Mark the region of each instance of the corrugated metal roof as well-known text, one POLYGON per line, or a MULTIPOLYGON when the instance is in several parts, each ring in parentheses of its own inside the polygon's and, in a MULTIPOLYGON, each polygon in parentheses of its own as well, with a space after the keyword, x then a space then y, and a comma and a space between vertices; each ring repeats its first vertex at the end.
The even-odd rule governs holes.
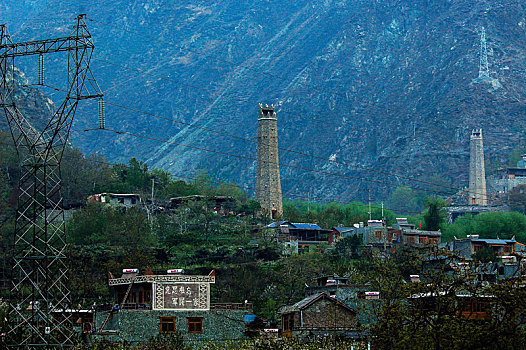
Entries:
POLYGON ((472 242, 483 242, 488 244, 499 245, 505 245, 509 243, 514 243, 517 241, 513 240, 495 239, 482 239, 478 238, 480 239, 471 239, 472 242))
POLYGON ((292 223, 292 225, 296 228, 300 229, 304 229, 321 230, 322 229, 319 225, 310 223, 292 223))
POLYGON ((283 225, 285 225, 289 227, 290 228, 307 229, 316 230, 320 230, 322 229, 319 225, 311 223, 293 223, 286 221, 282 221, 280 222, 274 222, 264 227, 265 228, 278 228, 283 225))
POLYGON ((278 228, 282 225, 286 225, 288 226, 293 225, 289 222, 285 221, 280 221, 282 222, 274 222, 264 227, 265 228, 278 228))
POLYGON ((352 227, 334 227, 333 229, 341 233, 346 232, 353 230, 355 229, 352 227))

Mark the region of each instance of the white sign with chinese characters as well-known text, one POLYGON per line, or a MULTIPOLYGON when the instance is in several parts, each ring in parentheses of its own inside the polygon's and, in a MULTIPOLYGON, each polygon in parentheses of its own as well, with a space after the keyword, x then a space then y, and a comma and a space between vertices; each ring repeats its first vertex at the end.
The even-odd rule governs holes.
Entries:
POLYGON ((153 282, 153 310, 160 310, 188 311, 195 310, 210 310, 210 283, 180 282, 161 283, 153 282))

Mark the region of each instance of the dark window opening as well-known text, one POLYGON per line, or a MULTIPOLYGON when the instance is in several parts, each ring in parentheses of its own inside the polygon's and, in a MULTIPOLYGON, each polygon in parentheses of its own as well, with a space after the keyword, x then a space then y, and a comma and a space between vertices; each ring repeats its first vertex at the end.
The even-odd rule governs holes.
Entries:
POLYGON ((292 331, 294 327, 294 314, 292 313, 288 314, 286 314, 282 316, 283 330, 286 331, 292 331))
POLYGON ((175 327, 175 317, 169 316, 171 317, 163 316, 165 317, 160 317, 160 333, 175 333, 176 328, 175 327))
POLYGON ((203 328, 203 318, 201 317, 189 317, 188 320, 188 333, 201 334, 202 334, 203 328))

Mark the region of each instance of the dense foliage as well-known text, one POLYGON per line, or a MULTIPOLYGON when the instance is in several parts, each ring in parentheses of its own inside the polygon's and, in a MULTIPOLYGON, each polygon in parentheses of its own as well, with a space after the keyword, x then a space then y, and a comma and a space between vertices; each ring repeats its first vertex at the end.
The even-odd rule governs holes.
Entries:
MULTIPOLYGON (((66 225, 73 261, 71 288, 75 302, 85 307, 112 299, 107 284, 108 272, 117 274, 123 268, 149 268, 155 272, 162 272, 169 268, 183 268, 190 273, 207 274, 214 268, 218 277, 212 292, 213 302, 253 302, 255 313, 270 321, 279 321, 277 310, 279 306, 296 302, 304 296, 304 286, 312 284, 315 277, 326 274, 348 275, 351 283, 368 283, 381 293, 383 302, 368 310, 372 324, 361 324, 372 336, 373 343, 380 349, 425 348, 469 348, 481 344, 482 334, 492 331, 496 334, 488 348, 499 346, 507 341, 514 345, 524 340, 524 333, 517 320, 524 316, 524 308, 513 306, 524 298, 523 291, 505 283, 497 285, 489 291, 495 295, 495 306, 499 313, 499 323, 471 324, 455 317, 457 311, 450 299, 444 298, 440 316, 422 313, 405 300, 413 294, 441 291, 448 286, 470 287, 468 280, 455 280, 436 267, 428 273, 429 283, 407 284, 409 275, 427 268, 418 252, 399 248, 388 260, 360 250, 362 243, 358 237, 348 237, 337 243, 333 250, 322 244, 312 251, 301 255, 283 255, 275 240, 257 229, 269 221, 257 216, 259 204, 249 198, 248 194, 232 184, 214 181, 205 173, 198 174, 189 182, 173 179, 168 172, 148 169, 147 165, 134 159, 127 164, 110 165, 98 157, 84 157, 78 150, 67 149, 62 170, 65 176, 64 189, 72 213, 66 225), (87 203, 88 196, 100 192, 137 193, 144 199, 139 206, 130 208, 106 203, 87 203), (200 195, 202 199, 167 209, 170 197, 200 195), (233 199, 225 204, 226 216, 216 212, 214 199, 218 195, 233 199), (155 193, 151 198, 152 185, 155 193), (512 289, 514 293, 503 292, 512 289)), ((439 198, 422 199, 424 210, 408 219, 424 229, 443 230, 443 240, 475 234, 487 237, 515 238, 526 242, 526 217, 519 213, 488 213, 458 219, 452 226, 444 222, 444 201, 439 198)), ((330 204, 284 201, 284 219, 293 222, 314 222, 325 228, 348 226, 369 220, 369 205, 357 202, 347 204, 335 203, 330 204)), ((20 175, 14 150, 7 141, 0 148, 0 210, 3 264, 7 267, 8 247, 12 238, 14 209, 16 205, 16 184, 20 175)), ((264 345, 269 349, 305 349, 330 346, 331 342, 311 345, 270 341, 264 345)), ((398 214, 373 203, 370 216, 374 219, 384 219, 392 225, 398 214)), ((231 344, 209 344, 210 349, 256 348, 264 343, 247 342, 231 344)), ((166 349, 179 347, 178 339, 154 339, 142 349, 158 348, 160 340, 166 349)), ((492 260, 491 252, 480 251, 476 258, 480 261, 492 260)), ((348 343, 337 343, 338 348, 345 348, 348 343)), ((95 344, 94 349, 104 348, 104 344, 95 344)))

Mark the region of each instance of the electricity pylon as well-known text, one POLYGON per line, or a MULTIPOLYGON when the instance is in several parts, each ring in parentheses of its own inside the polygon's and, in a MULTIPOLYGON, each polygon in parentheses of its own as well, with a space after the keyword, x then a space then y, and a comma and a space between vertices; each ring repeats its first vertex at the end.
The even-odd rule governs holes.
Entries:
POLYGON ((489 78, 489 68, 487 50, 487 46, 485 29, 483 26, 481 29, 480 50, 479 74, 479 78, 489 78))
POLYGON ((101 99, 103 95, 94 78, 89 66, 94 46, 83 15, 78 15, 72 34, 67 37, 16 43, 12 41, 5 24, 0 26, 0 104, 5 113, 17 151, 22 172, 19 184, 19 194, 14 236, 12 282, 10 293, 9 327, 6 336, 6 346, 27 349, 59 348, 73 346, 73 332, 71 296, 68 284, 69 264, 68 246, 65 240, 63 198, 61 192, 61 176, 60 165, 72 123, 79 101, 92 98, 101 99), (64 82, 66 82, 65 97, 41 132, 32 126, 16 105, 14 95, 18 88, 15 73, 15 58, 23 56, 38 56, 38 84, 44 84, 43 55, 60 52, 66 53, 64 82))

